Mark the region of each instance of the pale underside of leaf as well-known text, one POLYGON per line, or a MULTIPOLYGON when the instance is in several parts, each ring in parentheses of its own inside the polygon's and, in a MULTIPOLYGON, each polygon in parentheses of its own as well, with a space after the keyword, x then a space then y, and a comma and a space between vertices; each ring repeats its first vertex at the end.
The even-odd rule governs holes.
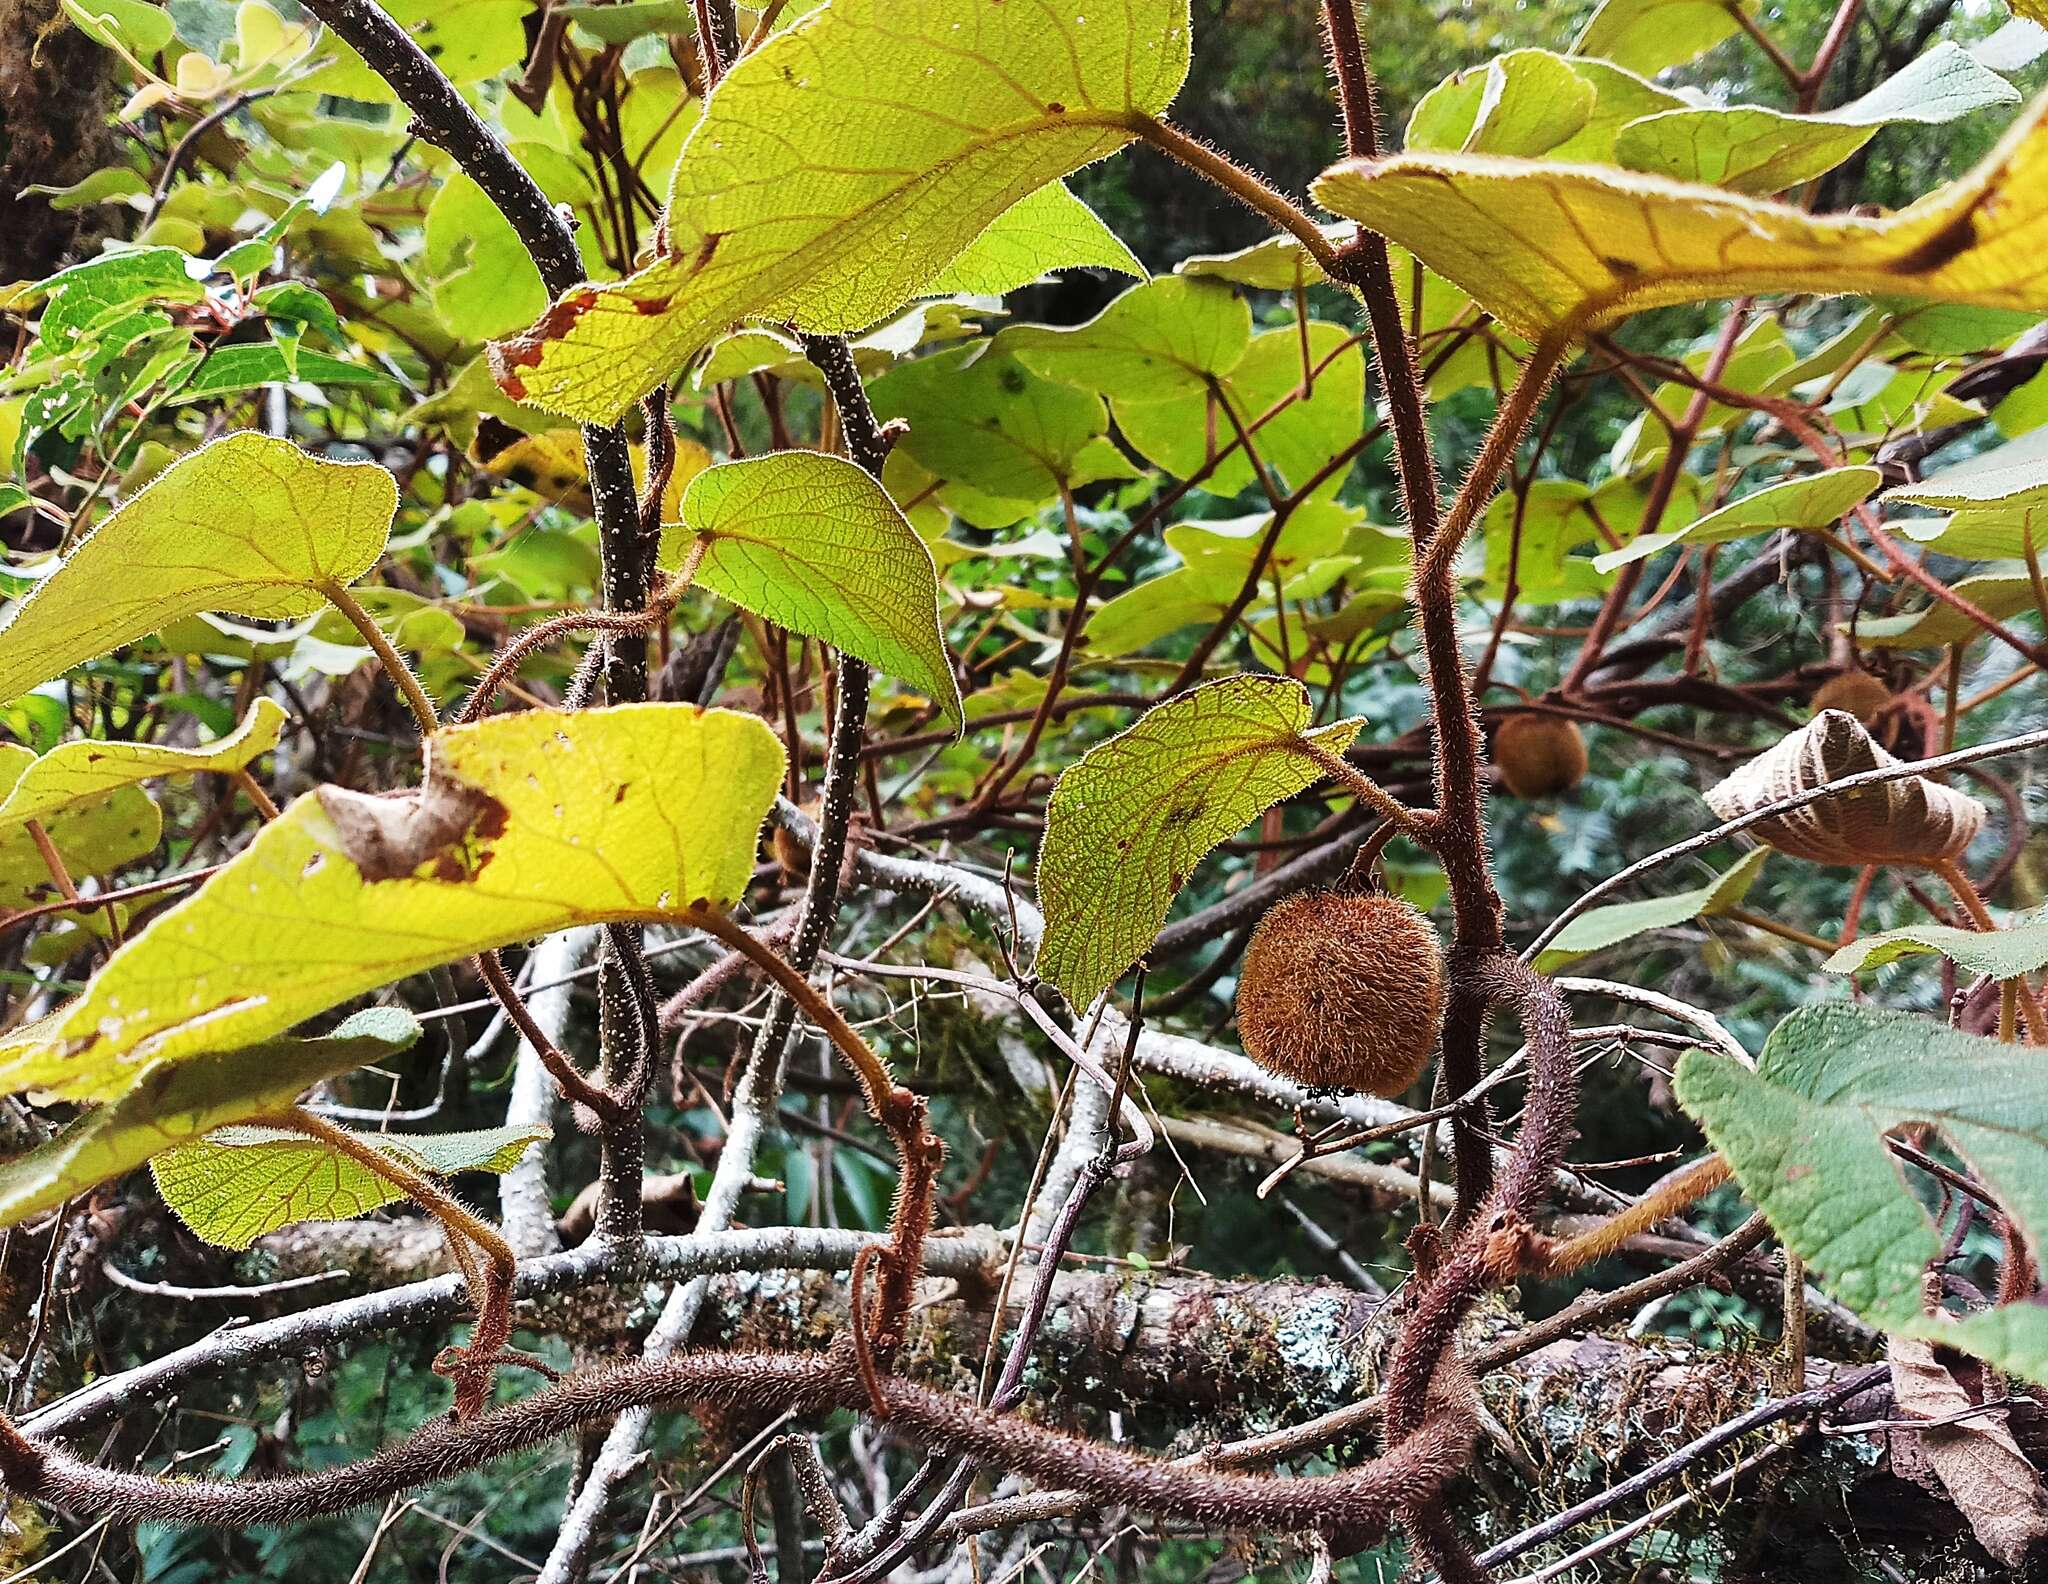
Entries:
POLYGON ((814 332, 853 331, 874 323, 920 292, 1017 202, 1131 141, 1138 118, 1163 112, 1186 75, 1189 45, 1187 0, 1131 0, 1088 17, 1031 5, 992 7, 963 0, 834 0, 744 57, 719 85, 677 162, 666 220, 668 254, 618 286, 573 288, 529 332, 492 346, 493 371, 512 397, 586 422, 611 422, 726 328, 748 317, 790 320, 814 332))
POLYGON ((318 459, 285 440, 247 431, 222 437, 183 457, 105 520, 10 612, 0 631, 0 699, 10 699, 74 666, 201 610, 285 620, 320 608, 320 584, 347 585, 375 564, 383 549, 397 504, 397 488, 389 472, 376 464, 318 459))
MULTIPOLYGON (((150 1167, 163 1200, 196 1235, 221 1247, 247 1249, 260 1237, 296 1222, 352 1220, 408 1197, 386 1177, 322 1141, 297 1133, 261 1125, 228 1127, 154 1157, 150 1167)), ((549 1136, 545 1128, 510 1126, 453 1134, 364 1136, 362 1142, 433 1178, 469 1170, 501 1174, 512 1169, 533 1144, 549 1136)))
POLYGON ((2048 922, 2033 922, 1990 931, 1977 931, 1936 924, 1919 924, 1859 937, 1840 948, 1823 965, 1827 971, 1848 974, 1874 969, 1909 956, 1937 954, 1948 958, 1968 973, 2004 980, 2035 972, 2048 963, 2048 922))
POLYGON ((0 1047, 0 1084, 15 1090, 42 1087, 72 1099, 102 1099, 125 1090, 139 1066, 250 1044, 363 992, 434 965, 579 923, 670 918, 695 905, 728 908, 748 884, 763 819, 780 783, 785 759, 775 734, 755 716, 675 704, 646 704, 570 713, 533 711, 448 730, 432 738, 425 790, 380 798, 329 787, 302 797, 200 888, 129 941, 68 1008, 0 1047))
POLYGON ((1341 754, 1363 724, 1354 718, 1312 730, 1308 694, 1298 681, 1248 674, 1203 686, 1154 709, 1129 730, 1092 749, 1061 775, 1048 804, 1045 836, 1037 866, 1038 894, 1047 922, 1036 970, 1081 1008, 1115 981, 1151 945, 1175 895, 1203 857, 1274 804, 1305 789, 1324 774, 1306 746, 1341 754))
POLYGON ((1594 557, 1594 566, 1603 572, 1647 557, 1675 544, 1715 544, 1781 529, 1808 531, 1832 529, 1846 513, 1868 498, 1883 478, 1877 467, 1840 467, 1808 477, 1783 480, 1725 505, 1678 531, 1641 535, 1622 548, 1594 557))
POLYGON ((275 1040, 181 1063, 167 1063, 143 1071, 128 1091, 82 1116, 37 1148, 0 1165, 0 1225, 12 1225, 141 1165, 161 1151, 198 1138, 217 1128, 284 1109, 311 1085, 401 1053, 418 1040, 419 1024, 403 1009, 379 1008, 355 1015, 325 1038, 275 1040))
POLYGON ((1469 155, 1406 155, 1335 165, 1314 184, 1318 201, 1404 245, 1516 331, 1563 345, 1645 308, 1769 292, 1885 295, 2031 311, 2048 311, 2048 132, 2041 125, 2044 96, 1975 170, 1889 217, 1814 216, 1792 206, 1736 196, 1720 189, 1606 168, 1469 155))
POLYGON ((846 459, 805 451, 786 451, 716 466, 696 476, 683 500, 684 525, 703 547, 696 583, 787 628, 819 638, 923 690, 956 726, 965 723, 957 682, 937 617, 937 573, 930 552, 879 483, 846 459))

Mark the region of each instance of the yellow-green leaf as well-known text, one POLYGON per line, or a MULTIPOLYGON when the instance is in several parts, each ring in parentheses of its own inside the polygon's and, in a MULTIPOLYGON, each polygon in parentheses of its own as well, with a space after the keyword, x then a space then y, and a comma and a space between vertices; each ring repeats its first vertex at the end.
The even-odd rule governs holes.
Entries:
POLYGON ((0 629, 0 699, 9 699, 79 664, 199 611, 222 611, 246 617, 293 618, 320 609, 322 585, 347 585, 377 563, 397 507, 397 484, 381 465, 315 458, 284 439, 244 431, 221 438, 181 458, 111 515, 9 612, 0 629))
POLYGON ((869 388, 878 417, 906 419, 910 430, 898 447, 933 474, 1003 499, 1034 503, 1054 498, 1059 490, 1106 478, 1130 476, 1131 469, 1107 437, 1108 417, 1103 401, 1094 394, 1035 376, 1016 359, 973 345, 900 364, 869 388))
POLYGON ((1245 300, 1221 284, 1178 275, 1164 277, 1122 293, 1091 321, 1068 329, 1029 325, 1004 330, 994 343, 1039 376, 1092 390, 1121 405, 1197 395, 1233 370, 1244 355, 1251 337, 1251 311, 1245 300))
POLYGON ((1060 182, 1050 183, 1024 198, 989 224, 987 228, 922 289, 926 294, 999 296, 1058 270, 1089 267, 1106 269, 1144 279, 1148 273, 1129 249, 1087 205, 1060 182))
MULTIPOLYGON (((1938 647, 1982 638, 1984 629, 1946 602, 1937 601, 1916 612, 1889 617, 1863 618, 1855 626, 1857 641, 1871 647, 1908 649, 1938 647)), ((2032 580, 2025 570, 2013 573, 1987 573, 1958 580, 1951 585, 1955 594, 1997 620, 2038 609, 2032 580)))
POLYGON ((1592 118, 1597 91, 1565 58, 1540 50, 1520 50, 1497 57, 1483 67, 1458 72, 1425 95, 1411 115, 1404 145, 1412 151, 1439 150, 1532 157, 1547 153, 1580 132, 1592 118))
POLYGON ((1767 292, 1885 295, 2048 312, 2048 129, 2041 124, 2045 95, 1975 170, 1890 216, 1812 215, 1788 205, 1734 195, 1720 189, 1598 167, 1458 154, 1407 155, 1337 164, 1314 183, 1317 201, 1400 242, 1511 327, 1525 334, 1569 341, 1649 307, 1767 292))
POLYGON ((1845 514, 1870 496, 1883 479, 1879 468, 1853 465, 1812 475, 1783 480, 1728 503, 1680 530, 1641 535, 1620 549, 1594 557, 1594 566, 1603 572, 1645 558, 1674 544, 1718 544, 1779 529, 1813 531, 1833 529, 1845 514))
MULTIPOLYGON (((1253 433, 1262 460, 1291 486, 1298 487, 1358 437, 1364 400, 1364 356, 1342 324, 1316 319, 1306 325, 1307 365, 1318 369, 1308 398, 1295 400, 1253 433)), ((1210 415, 1208 392, 1197 390, 1151 402, 1119 401, 1116 418, 1125 438, 1142 456, 1183 479, 1199 471, 1216 450, 1236 438, 1236 428, 1225 414, 1210 415)), ((1247 428, 1304 383, 1303 331, 1296 325, 1257 333, 1222 386, 1222 396, 1247 428)), ((1232 496, 1254 482, 1253 469, 1240 446, 1216 467, 1201 487, 1213 494, 1232 496)), ((1326 487, 1333 493, 1343 480, 1340 472, 1326 487)))
MULTIPOLYGON (((525 58, 524 18, 529 9, 528 0, 380 0, 380 7, 399 23, 454 83, 465 84, 491 77, 525 58)), ((299 85, 325 94, 387 103, 397 96, 373 69, 330 32, 322 35, 321 48, 340 57, 299 85)))
POLYGON ((1825 173, 1862 148, 1881 127, 1898 123, 1941 124, 1990 105, 2018 103, 2021 95, 2002 77, 1980 64, 1956 44, 1944 41, 1870 92, 1835 109, 1807 116, 1759 106, 1680 106, 1638 119, 1620 130, 1615 140, 1615 159, 1630 168, 1751 193, 1776 193, 1825 173))
POLYGON ((0 1166, 0 1225, 12 1225, 139 1166, 161 1151, 198 1138, 216 1128, 284 1109, 312 1084, 401 1053, 417 1041, 421 1029, 410 1013, 398 1008, 373 1008, 352 1016, 325 1038, 274 1040, 186 1062, 167 1064, 143 1071, 128 1091, 82 1116, 44 1144, 0 1166))
POLYGON ((115 955, 80 997, 49 1019, 0 1046, 0 1087, 45 1088, 70 1099, 103 1099, 126 1090, 138 1068, 263 1040, 351 997, 434 965, 579 923, 668 918, 695 904, 727 908, 747 886, 763 818, 781 782, 785 757, 772 731, 757 717, 672 703, 561 713, 537 710, 447 730, 430 739, 424 789, 382 798, 326 786, 299 799, 189 898, 158 916, 115 955))
MULTIPOLYGON (((408 1197, 387 1179, 330 1145, 299 1133, 259 1125, 224 1127, 195 1142, 166 1151, 151 1160, 152 1175, 166 1204, 199 1238, 229 1249, 247 1249, 260 1237, 296 1222, 350 1220, 408 1197)), ((546 1128, 511 1126, 440 1135, 357 1135, 363 1142, 416 1171, 438 1179, 470 1170, 500 1175, 512 1169, 533 1144, 549 1136, 546 1128)))
POLYGON ((679 558, 691 535, 703 547, 694 582, 784 627, 819 638, 921 689, 959 726, 964 720, 957 683, 937 616, 937 573, 929 550, 879 483, 844 458, 804 451, 784 451, 712 467, 694 477, 682 501, 682 523, 663 559, 679 558))
POLYGON ((1205 685, 1153 709, 1132 728, 1093 748, 1059 777, 1048 804, 1045 834, 1036 866, 1038 897, 1047 921, 1036 969, 1080 1009, 1113 984, 1151 945, 1174 897, 1202 858, 1269 808, 1319 780, 1324 774, 1308 747, 1341 754, 1363 725, 1355 717, 1314 729, 1308 691, 1291 679, 1247 674, 1205 685))
POLYGON ((73 879, 110 872, 154 849, 161 834, 161 812, 138 784, 158 777, 237 770, 276 746, 287 718, 281 706, 262 696, 234 732, 202 748, 185 750, 144 743, 86 740, 63 744, 20 768, 19 776, 0 801, 0 901, 14 907, 40 896, 57 896, 54 880, 29 829, 29 821, 40 822, 73 879))
POLYGON ((610 422, 729 326, 750 315, 787 319, 814 331, 860 330, 926 288, 1003 213, 1044 186, 1123 147, 1139 118, 1164 112, 1186 75, 1190 46, 1188 0, 1131 0, 1096 10, 984 4, 982 0, 833 0, 742 58, 720 84, 686 143, 670 188, 666 255, 618 286, 581 286, 563 295, 525 335, 493 345, 494 369, 508 395, 584 421, 610 422))
POLYGON ((1596 57, 1640 73, 1653 74, 1669 66, 1685 64, 1735 33, 1741 25, 1737 13, 1755 11, 1755 0, 1603 0, 1571 46, 1573 55, 1596 57))

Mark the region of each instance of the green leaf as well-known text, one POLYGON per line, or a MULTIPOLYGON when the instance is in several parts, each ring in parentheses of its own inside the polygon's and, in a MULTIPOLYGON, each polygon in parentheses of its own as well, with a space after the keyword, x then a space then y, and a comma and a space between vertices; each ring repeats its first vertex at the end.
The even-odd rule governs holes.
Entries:
MULTIPOLYGON (((226 1127, 152 1158, 151 1171, 166 1205, 202 1240, 231 1249, 247 1249, 260 1237, 296 1222, 351 1220, 408 1197, 387 1179, 322 1141, 297 1133, 259 1125, 226 1127)), ((512 1126, 440 1135, 356 1135, 366 1144, 429 1177, 448 1177, 467 1170, 501 1174, 511 1170, 533 1144, 550 1136, 546 1128, 512 1126)))
MULTIPOLYGON (((1218 280, 1262 290, 1289 291, 1327 281, 1326 274, 1294 236, 1283 233, 1231 253, 1192 255, 1176 266, 1176 273, 1202 278, 1218 280)), ((1347 223, 1320 228, 1333 245, 1340 246, 1355 238, 1357 228, 1347 223)))
MULTIPOLYGON (((434 313, 453 335, 466 342, 480 342, 528 323, 547 307, 548 295, 532 257, 498 207, 469 176, 455 172, 441 186, 427 210, 421 272, 431 287, 434 313)), ((518 141, 509 148, 551 200, 578 208, 590 205, 593 195, 588 176, 570 155, 540 142, 518 141)), ((596 272, 603 270, 588 224, 576 233, 586 269, 596 272)))
POLYGON ((612 0, 608 3, 593 3, 589 0, 577 0, 553 8, 600 43, 622 45, 649 34, 692 35, 695 30, 694 12, 689 0, 612 0))
POLYGON ((1686 64, 1739 30, 1736 10, 1754 11, 1756 0, 1603 0, 1572 44, 1573 55, 1595 57, 1640 73, 1653 74, 1669 66, 1686 64))
POLYGON ((1414 151, 1439 150, 1531 157, 1548 153, 1583 130, 1593 115, 1597 91, 1564 58, 1542 50, 1519 50, 1497 57, 1482 67, 1458 72, 1425 95, 1415 108, 1408 124, 1404 147, 1414 151))
POLYGON ((623 283, 566 292, 525 335, 493 345, 493 368, 508 395, 583 421, 611 422, 733 323, 751 316, 790 320, 814 332, 862 330, 923 290, 1004 212, 1048 184, 1123 147, 1138 117, 1163 113, 1185 78, 1189 56, 1188 0, 1133 0, 1091 13, 966 0, 833 0, 741 59, 718 86, 676 164, 666 222, 669 253, 623 283))
POLYGON ((2009 509, 2048 504, 2048 430, 2038 430, 1918 481, 1888 490, 1882 498, 1885 504, 1912 504, 1956 511, 1974 511, 1994 506, 2009 509))
POLYGON ((1124 292, 1089 323, 1065 329, 1023 325, 1005 330, 995 338, 994 350, 1013 356, 1036 375, 1097 392, 1121 406, 1200 394, 1237 367, 1251 340, 1251 312, 1243 299, 1223 285, 1182 276, 1167 276, 1124 292))
POLYGON ((1755 883, 1771 849, 1757 846, 1707 885, 1665 896, 1592 909, 1571 921, 1539 956, 1535 966, 1539 972, 1551 973, 1582 957, 1653 930, 1670 928, 1703 916, 1714 916, 1740 906, 1755 883))
MULTIPOLYGON (((1261 458, 1290 485, 1298 487, 1358 438, 1364 399, 1364 358, 1343 325, 1319 319, 1307 324, 1307 364, 1320 366, 1307 400, 1297 399, 1253 434, 1261 458)), ((1219 413, 1211 421, 1208 393, 1196 391, 1163 401, 1119 403, 1116 419, 1124 437, 1142 456, 1180 478, 1191 478, 1210 459, 1212 433, 1218 449, 1236 437, 1229 418, 1219 413)), ((1291 393, 1301 390, 1304 374, 1303 337, 1297 325, 1257 333, 1223 385, 1223 396, 1247 428, 1291 393)), ((1241 446, 1218 465, 1200 487, 1212 494, 1230 497, 1256 481, 1241 446)), ((1325 487, 1332 492, 1342 483, 1341 473, 1325 487)))
POLYGON ((1569 342, 1645 308, 1768 292, 1886 295, 2034 311, 2048 310, 2048 261, 2038 237, 2048 226, 2048 98, 2042 98, 1973 171, 1890 216, 1811 215, 1801 209, 1709 187, 1598 167, 1456 154, 1413 154, 1335 165, 1313 184, 1318 202, 1399 242, 1519 333, 1569 342))
POLYGON ((199 301, 204 291, 192 269, 195 261, 180 248, 148 247, 105 254, 59 271, 36 284, 35 290, 50 295, 38 325, 38 344, 52 354, 73 350, 95 325, 133 304, 151 301, 190 303, 199 301))
POLYGON ((216 398, 274 383, 301 382, 318 386, 388 385, 395 383, 390 373, 323 353, 298 351, 295 368, 280 345, 250 343, 222 346, 210 352, 189 378, 167 397, 166 406, 178 406, 216 398))
POLYGON ((693 478, 682 500, 683 532, 663 557, 680 556, 686 534, 703 546, 695 583, 789 629, 822 639, 925 692, 957 727, 965 723, 958 687, 937 614, 938 576, 929 550, 879 483, 846 459, 805 451, 785 451, 712 467, 693 478))
POLYGON ((0 623, 0 698, 10 699, 80 663, 148 634, 180 617, 209 610, 262 618, 290 619, 320 609, 322 584, 347 585, 375 564, 383 549, 398 500, 390 472, 375 464, 317 459, 287 441, 246 431, 218 439, 183 457, 106 519, 0 623))
POLYGON ((2021 1302, 1962 1317, 1925 1313, 1921 1294, 1926 1270, 1941 1254, 1942 1238, 1883 1141, 1887 1132, 1911 1124, 1930 1124, 1962 1156, 2034 1248, 2048 1232, 2048 1077, 2035 1050, 1960 1033, 1923 1017, 1869 1007, 1836 1005, 1797 1010, 1773 1031, 1752 1073, 1725 1054, 1688 1051, 1677 1068, 1675 1091, 1785 1242, 1807 1263, 1834 1297, 1882 1328, 1971 1352, 2038 1382, 2048 1380, 2048 1309, 2021 1302))
POLYGON ((1314 730, 1308 691, 1292 679, 1247 674, 1204 685, 1153 709, 1133 727, 1093 748, 1061 775, 1048 802, 1045 833, 1036 867, 1038 895, 1047 922, 1035 970, 1081 1009, 1110 987, 1151 945, 1174 897, 1202 858, 1269 808, 1320 780, 1323 772, 1307 747, 1341 754, 1363 724, 1355 717, 1314 730))
POLYGON ((1817 531, 1833 529, 1847 512, 1868 498, 1883 480, 1879 468, 1854 466, 1837 468, 1817 474, 1783 480, 1732 501, 1678 531, 1640 535, 1621 549, 1594 557, 1594 566, 1604 572, 1648 557, 1674 544, 1716 544, 1783 529, 1817 531))
POLYGON ((762 822, 782 779, 785 758, 773 731, 753 715, 649 703, 570 713, 536 710, 446 730, 429 740, 425 788, 389 798, 325 786, 297 801, 185 901, 159 915, 115 955, 76 1002, 0 1046, 0 1086, 49 1089, 68 1099, 102 1099, 125 1090, 139 1065, 187 1058, 268 1038, 331 1006, 422 969, 579 923, 670 918, 695 904, 727 908, 748 885, 762 822))
POLYGON ((2048 964, 2048 920, 1983 932, 1933 924, 1921 924, 1859 937, 1837 950, 1823 965, 1828 971, 1847 974, 1874 969, 1908 956, 1931 954, 1944 956, 1967 972, 2003 980, 2034 972, 2048 964))
POLYGON ((276 746, 286 719, 284 710, 268 697, 259 697, 237 730, 200 749, 188 750, 131 742, 84 740, 62 744, 25 766, 0 804, 0 900, 12 907, 57 896, 54 881, 28 828, 31 820, 41 823, 72 879, 111 872, 155 849, 161 833, 161 811, 139 788, 140 782, 160 777, 239 769, 276 746))
MULTIPOLYGON (((1920 611, 1891 617, 1861 619, 1855 629, 1858 641, 1870 647, 1907 649, 1936 647, 1970 642, 1984 635, 1977 623, 1945 602, 1935 602, 1920 611)), ((1989 615, 2000 620, 2037 609, 2032 581, 2026 572, 1990 573, 1959 579, 1951 585, 1955 594, 1989 615)))
POLYGON ((1866 95, 1830 111, 1805 116, 1757 106, 1681 106, 1635 121, 1619 131, 1614 148, 1618 162, 1630 168, 1751 193, 1776 193, 1826 173, 1863 147, 1881 127, 1900 123, 1943 124, 1985 107, 2020 102, 2021 95, 2004 78, 1982 66, 1954 43, 1942 42, 1866 95))
POLYGON ((923 288, 924 294, 999 296, 1062 269, 1091 267, 1112 270, 1142 279, 1148 275, 1142 264, 1086 203, 1057 180, 1033 192, 1005 211, 923 288))
POLYGON ((144 1163, 154 1155, 228 1125, 289 1107, 302 1091, 318 1082, 402 1053, 417 1041, 421 1026, 401 1008, 372 1008, 352 1016, 323 1039, 282 1038, 190 1061, 146 1068, 126 1091, 84 1115, 36 1149, 0 1165, 0 1225, 14 1225, 144 1163))
POLYGON ((1129 466, 1106 437, 1108 414, 1099 396, 1036 376, 1015 359, 971 345, 901 364, 873 383, 870 393, 878 418, 905 418, 910 430, 898 447, 930 472, 1003 499, 1037 503, 1055 498, 1061 488, 1130 474, 1129 466))

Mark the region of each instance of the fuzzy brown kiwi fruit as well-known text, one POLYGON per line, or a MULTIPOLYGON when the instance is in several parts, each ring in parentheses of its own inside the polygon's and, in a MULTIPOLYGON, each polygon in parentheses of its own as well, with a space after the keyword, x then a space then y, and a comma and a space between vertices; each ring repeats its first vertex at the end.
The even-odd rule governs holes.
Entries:
POLYGON ((1891 690, 1878 677, 1859 669, 1848 669, 1831 678, 1817 689, 1812 698, 1812 708, 1816 716, 1829 708, 1851 714, 1861 725, 1868 727, 1892 700, 1891 690))
POLYGON ((1526 801, 1550 798, 1578 786, 1588 769, 1588 755, 1578 724, 1567 718, 1538 711, 1512 713, 1499 725, 1492 754, 1503 784, 1514 797, 1526 801))
POLYGON ((1440 942, 1430 922, 1407 901, 1374 892, 1310 891, 1285 899, 1268 912, 1255 930, 1241 968, 1237 994, 1237 1021, 1245 1051, 1265 1069, 1313 1088, 1344 1089, 1390 1097, 1407 1089, 1426 1068, 1436 1040, 1442 1012, 1444 973, 1440 942))

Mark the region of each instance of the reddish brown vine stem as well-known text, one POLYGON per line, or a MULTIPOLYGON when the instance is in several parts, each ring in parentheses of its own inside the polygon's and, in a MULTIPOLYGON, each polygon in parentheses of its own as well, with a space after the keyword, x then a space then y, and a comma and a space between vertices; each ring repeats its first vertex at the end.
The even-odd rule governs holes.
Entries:
MULTIPOLYGON (((125 1523, 152 1521, 224 1527, 291 1523, 380 1501, 396 1493, 450 1478, 635 1408, 717 1408, 811 1415, 866 1406, 868 1392, 847 1346, 823 1355, 693 1352, 586 1374, 468 1421, 438 1420, 365 1461, 317 1474, 235 1482, 165 1478, 100 1468, 26 1436, 0 1418, 0 1478, 14 1494, 125 1523)), ((1195 1468, 1089 1440, 980 1407, 965 1397, 884 1375, 877 1380, 889 1422, 910 1438, 1116 1503, 1216 1527, 1317 1531, 1359 1546, 1379 1538, 1398 1509, 1430 1503, 1467 1461, 1477 1422, 1469 1380, 1453 1369, 1437 1383, 1427 1429, 1385 1456, 1341 1473, 1295 1478, 1195 1468)))

